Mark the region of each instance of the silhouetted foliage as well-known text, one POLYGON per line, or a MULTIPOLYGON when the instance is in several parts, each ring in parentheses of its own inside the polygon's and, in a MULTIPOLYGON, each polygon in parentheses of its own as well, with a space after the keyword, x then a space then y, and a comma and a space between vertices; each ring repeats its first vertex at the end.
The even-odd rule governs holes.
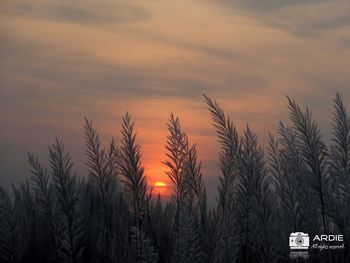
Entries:
POLYGON ((261 147, 257 136, 247 124, 241 135, 233 122, 216 101, 204 95, 204 101, 208 108, 219 143, 218 177, 219 181, 216 207, 208 207, 203 175, 197 145, 192 143, 182 127, 179 118, 173 114, 169 116, 165 166, 169 169, 164 173, 173 183, 171 199, 163 200, 161 196, 153 196, 142 163, 141 147, 137 141, 133 123, 128 113, 123 117, 119 146, 113 138, 105 147, 91 121, 85 119, 84 130, 86 149, 87 176, 78 176, 74 171, 73 162, 59 139, 49 149, 49 167, 45 168, 33 154, 27 154, 31 172, 28 181, 6 190, 0 185, 0 262, 22 263, 27 262, 77 263, 84 262, 153 263, 290 262, 289 235, 293 232, 303 231, 312 235, 331 233, 344 235, 345 250, 336 251, 310 252, 309 262, 349 262, 350 228, 350 117, 341 96, 337 94, 334 100, 334 113, 332 123, 332 137, 328 147, 322 137, 320 130, 308 107, 304 112, 294 99, 288 98, 291 126, 280 123, 275 134, 269 134, 269 146, 266 152, 261 147))

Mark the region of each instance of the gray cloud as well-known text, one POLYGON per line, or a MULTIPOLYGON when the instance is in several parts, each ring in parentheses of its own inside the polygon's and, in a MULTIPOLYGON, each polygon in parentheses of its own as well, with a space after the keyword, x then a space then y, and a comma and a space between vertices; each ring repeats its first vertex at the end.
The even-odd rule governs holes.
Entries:
POLYGON ((325 1, 330 1, 328 0, 262 0, 219 0, 217 1, 223 3, 228 6, 237 7, 253 11, 268 13, 274 12, 277 8, 278 9, 286 7, 313 3, 317 3, 325 1))
POLYGON ((125 1, 107 1, 103 2, 79 1, 51 1, 46 2, 38 1, 34 1, 30 2, 26 1, 22 1, 8 4, 3 6, 1 13, 35 17, 43 19, 86 24, 92 23, 91 24, 111 22, 132 22, 145 20, 149 17, 149 13, 143 8, 125 1))
MULTIPOLYGON (((94 60, 83 53, 62 55, 53 53, 50 46, 40 45, 19 39, 10 34, 3 33, 0 35, 3 40, 0 44, 0 53, 2 57, 1 64, 2 85, 14 98, 18 89, 22 92, 20 98, 27 100, 34 97, 43 101, 52 99, 56 102, 65 105, 73 103, 81 103, 94 99, 98 96, 106 96, 110 99, 119 99, 157 97, 180 97, 201 100, 200 93, 211 93, 215 91, 225 94, 234 92, 236 97, 248 96, 252 93, 260 92, 266 88, 266 82, 248 71, 221 73, 224 77, 221 83, 201 79, 201 74, 188 75, 171 73, 173 65, 170 61, 168 65, 156 66, 152 69, 136 70, 121 66, 102 63, 94 60), (20 76, 28 76, 39 81, 46 81, 57 87, 53 89, 47 89, 43 92, 32 92, 32 90, 40 90, 37 83, 24 83, 19 80, 9 79, 10 73, 14 73, 20 76), (13 81, 17 82, 18 88, 13 88, 13 81), (68 93, 71 99, 65 98, 68 93), (158 74, 158 70, 163 73, 158 74)), ((221 57, 247 67, 253 63, 249 58, 229 51, 221 50, 217 48, 177 41, 164 40, 165 43, 189 50, 221 57)), ((206 70, 212 72, 219 71, 208 63, 206 70)))
POLYGON ((255 0, 223 0, 216 2, 220 5, 228 12, 243 13, 250 16, 267 25, 307 37, 316 35, 319 31, 332 29, 350 25, 350 18, 349 14, 350 10, 350 1, 312 0, 267 0, 263 1, 255 0))

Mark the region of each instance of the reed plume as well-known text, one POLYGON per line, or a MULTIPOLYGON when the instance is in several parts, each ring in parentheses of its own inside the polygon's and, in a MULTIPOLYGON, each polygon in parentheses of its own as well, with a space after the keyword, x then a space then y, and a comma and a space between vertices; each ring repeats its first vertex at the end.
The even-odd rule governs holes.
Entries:
POLYGON ((310 111, 307 107, 305 112, 302 111, 295 101, 288 97, 288 106, 290 113, 290 117, 297 137, 301 142, 300 150, 307 167, 307 181, 314 191, 314 194, 318 196, 323 229, 324 233, 329 233, 328 211, 327 208, 329 185, 329 172, 328 151, 322 139, 320 131, 315 120, 314 120, 310 111))

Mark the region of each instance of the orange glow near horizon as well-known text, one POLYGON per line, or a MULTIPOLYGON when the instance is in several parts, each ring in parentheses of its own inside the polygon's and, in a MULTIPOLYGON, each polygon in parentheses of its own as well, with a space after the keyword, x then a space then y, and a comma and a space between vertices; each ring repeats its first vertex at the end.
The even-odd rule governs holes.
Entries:
MULTIPOLYGON (((145 171, 145 175, 147 176, 148 184, 153 187, 156 187, 155 183, 160 182, 162 182, 167 185, 169 185, 170 181, 167 175, 166 174, 166 168, 163 164, 159 164, 157 159, 156 154, 152 155, 147 153, 145 159, 144 163, 145 171), (152 162, 151 158, 156 160, 152 162)), ((161 161, 160 159, 159 162, 161 161)))

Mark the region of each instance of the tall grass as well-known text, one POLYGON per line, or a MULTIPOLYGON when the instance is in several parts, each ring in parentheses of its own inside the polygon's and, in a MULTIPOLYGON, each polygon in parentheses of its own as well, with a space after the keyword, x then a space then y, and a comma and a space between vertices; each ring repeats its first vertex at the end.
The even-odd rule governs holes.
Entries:
POLYGON ((113 139, 110 144, 108 149, 104 149, 101 145, 102 143, 98 134, 91 121, 89 121, 85 118, 84 132, 87 149, 86 151, 87 159, 86 163, 90 177, 91 182, 96 186, 98 190, 100 214, 101 214, 99 222, 102 225, 98 225, 101 231, 97 236, 98 241, 97 245, 101 250, 99 254, 109 260, 112 260, 112 247, 113 229, 114 229, 111 215, 114 211, 113 202, 113 195, 115 195, 117 188, 117 184, 119 164, 119 150, 113 139))
POLYGON ((50 154, 50 161, 51 171, 55 192, 57 199, 59 212, 57 215, 59 218, 58 224, 59 232, 58 241, 59 251, 59 256, 63 262, 73 262, 71 263, 79 262, 84 248, 82 241, 84 233, 82 227, 82 218, 78 207, 80 194, 77 182, 77 178, 72 171, 73 164, 68 153, 65 154, 63 142, 56 139, 56 143, 49 148, 50 154))
POLYGON ((50 262, 54 263, 107 262, 129 263, 138 262, 167 263, 218 262, 289 262, 289 236, 291 232, 303 231, 311 235, 331 233, 344 235, 345 249, 331 252, 310 250, 308 262, 350 262, 350 226, 350 117, 342 97, 338 93, 333 101, 334 109, 331 140, 326 143, 310 110, 299 106, 294 99, 287 98, 291 126, 280 122, 276 132, 270 134, 268 150, 264 151, 257 136, 249 125, 239 134, 234 121, 214 99, 204 95, 204 102, 208 109, 219 144, 217 203, 214 207, 207 207, 207 198, 198 146, 191 142, 178 117, 171 113, 167 124, 168 132, 166 146, 165 174, 172 183, 172 197, 168 200, 153 195, 142 164, 141 147, 137 140, 134 124, 128 112, 122 119, 120 143, 113 139, 105 145, 92 122, 85 118, 84 131, 86 150, 86 176, 78 176, 74 171, 73 163, 62 142, 57 139, 49 149, 49 167, 45 168, 34 154, 27 154, 30 168, 28 181, 5 190, 0 185, 0 262, 50 262))
POLYGON ((219 160, 219 164, 218 164, 221 174, 219 177, 220 182, 218 188, 219 195, 218 206, 214 213, 214 231, 214 237, 213 239, 211 260, 214 262, 229 262, 236 257, 237 247, 237 236, 234 232, 235 229, 233 216, 235 203, 234 193, 236 189, 235 183, 238 175, 239 167, 239 152, 240 144, 237 130, 230 118, 226 116, 223 110, 216 101, 204 95, 205 102, 212 117, 213 124, 217 134, 220 145, 219 160))
POLYGON ((173 237, 171 262, 202 262, 202 254, 199 231, 198 233, 199 224, 198 215, 201 219, 201 225, 203 232, 205 229, 205 195, 200 166, 197 160, 197 151, 195 145, 190 146, 186 133, 182 131, 179 118, 171 114, 169 120, 168 127, 169 133, 166 147, 168 160, 164 162, 169 169, 166 173, 174 184, 173 201, 175 205, 175 216, 173 224, 173 237))
POLYGON ((329 226, 327 206, 328 199, 329 177, 328 179, 329 174, 328 151, 326 146, 322 139, 321 134, 316 122, 313 118, 311 112, 307 107, 304 113, 293 99, 288 98, 288 105, 290 112, 291 119, 293 123, 293 127, 296 133, 296 135, 302 143, 301 144, 300 150, 307 167, 308 182, 314 191, 314 193, 319 199, 320 212, 322 220, 322 224, 324 233, 329 233, 329 226))
POLYGON ((134 227, 136 228, 134 232, 136 245, 136 262, 144 262, 145 253, 148 253, 143 248, 144 243, 142 229, 143 220, 147 214, 149 203, 147 192, 147 180, 144 174, 144 169, 141 164, 141 152, 140 147, 136 142, 136 135, 134 132, 133 124, 131 121, 130 115, 128 113, 123 117, 122 132, 121 158, 120 166, 122 176, 123 174, 124 190, 124 195, 130 210, 134 217, 134 227))

